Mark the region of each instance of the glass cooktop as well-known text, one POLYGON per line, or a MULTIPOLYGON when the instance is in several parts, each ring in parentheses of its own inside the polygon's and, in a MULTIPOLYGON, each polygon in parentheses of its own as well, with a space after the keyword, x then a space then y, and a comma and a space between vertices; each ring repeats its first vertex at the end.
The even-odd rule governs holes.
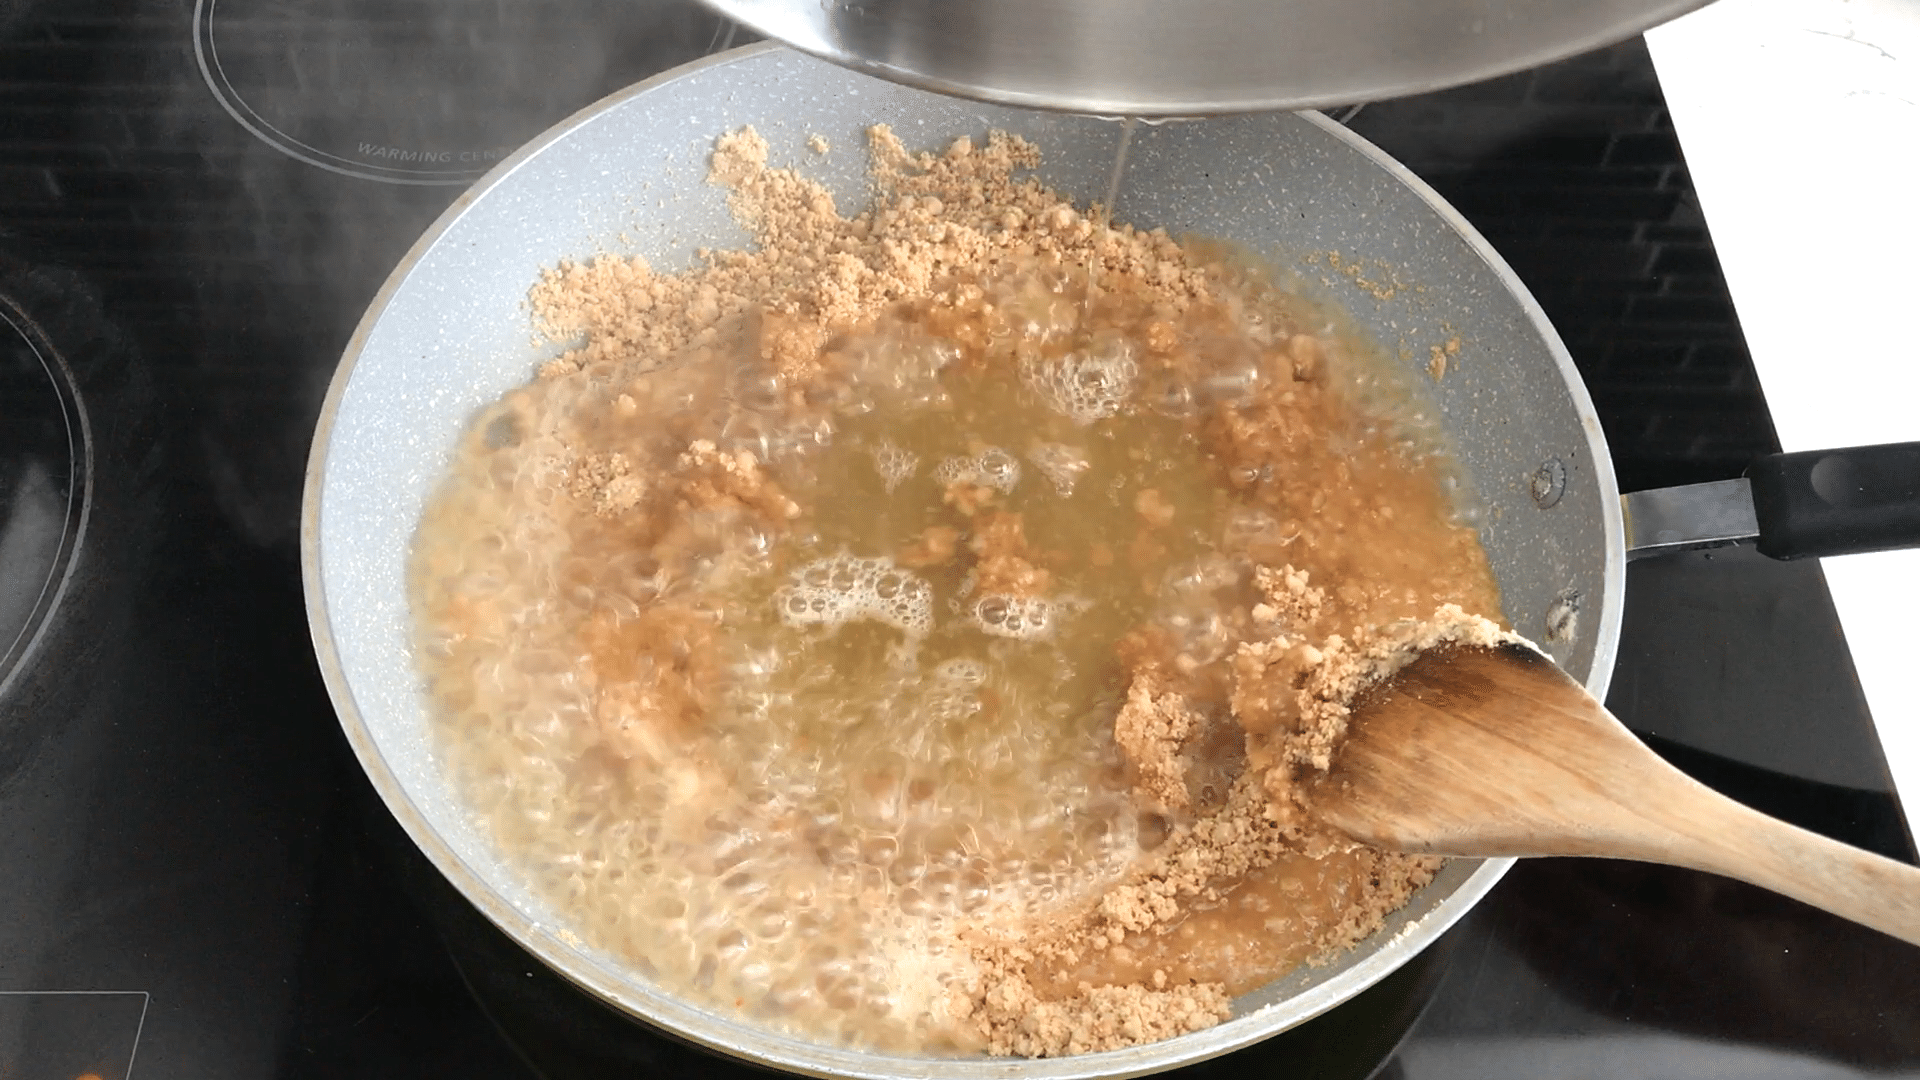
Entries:
MULTIPOLYGON (((596 1005, 515 948, 424 862, 370 791, 333 720, 307 637, 296 554, 304 457, 325 384, 360 313, 409 244, 467 185, 518 143, 610 91, 748 36, 692 4, 657 0, 0 0, 0 1077, 287 1078, 746 1075, 596 1005)), ((1196 1077, 1844 1077, 1920 1072, 1920 954, 1789 901, 1706 875, 1619 862, 1524 862, 1444 941, 1367 994, 1297 1031, 1188 1071, 1196 1077)), ((1728 477, 1775 443, 1645 49, 1636 40, 1530 73, 1338 114, 1451 199, 1515 266, 1560 330, 1588 382, 1626 489, 1728 477)), ((1777 564, 1737 547, 1634 564, 1610 707, 1666 757, 1720 791, 1830 835, 1910 861, 1914 854, 1816 564, 1777 564)))

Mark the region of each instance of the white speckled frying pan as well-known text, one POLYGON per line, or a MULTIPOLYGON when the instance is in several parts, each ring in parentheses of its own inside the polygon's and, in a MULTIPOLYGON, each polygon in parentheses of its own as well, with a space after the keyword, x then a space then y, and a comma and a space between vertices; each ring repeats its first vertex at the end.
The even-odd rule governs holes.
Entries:
MULTIPOLYGON (((543 266, 605 250, 643 253, 660 269, 682 269, 696 248, 742 246, 748 238, 729 218, 722 190, 703 182, 716 135, 751 123, 771 142, 774 164, 794 164, 830 187, 844 211, 865 203, 864 129, 885 121, 915 150, 1000 127, 1041 145, 1044 181, 1083 202, 1102 196, 1121 128, 1113 122, 972 103, 884 83, 772 46, 754 46, 687 65, 608 98, 553 128, 498 166, 443 214, 388 279, 350 341, 326 400, 312 449, 303 511, 303 563, 313 636, 331 696, 355 751, 393 813, 442 872, 508 935, 584 988, 642 1019, 727 1054, 804 1073, 869 1077, 1078 1077, 1139 1075, 1223 1054, 1304 1021, 1354 996, 1427 946, 1493 886, 1511 860, 1454 861, 1407 908, 1335 965, 1295 973, 1235 1001, 1235 1019, 1204 1032, 1118 1052, 1039 1061, 905 1057, 852 1051, 796 1039, 678 1000, 611 956, 561 940, 566 918, 519 884, 450 789, 433 749, 423 691, 410 659, 404 567, 415 521, 475 410, 526 379, 552 350, 535 344, 523 299, 543 266), (804 148, 815 133, 837 149, 823 159, 804 148)), ((1430 346, 1458 336, 1463 346, 1445 379, 1410 378, 1439 413, 1487 510, 1481 530, 1511 621, 1602 698, 1613 664, 1626 566, 1619 502, 1599 423, 1569 357, 1537 305, 1493 250, 1424 184, 1362 140, 1315 114, 1254 114, 1138 128, 1115 217, 1139 225, 1232 240, 1315 283, 1328 271, 1307 262, 1309 253, 1335 251, 1401 283, 1383 300, 1336 276, 1326 292, 1387 350, 1423 361, 1430 346)))

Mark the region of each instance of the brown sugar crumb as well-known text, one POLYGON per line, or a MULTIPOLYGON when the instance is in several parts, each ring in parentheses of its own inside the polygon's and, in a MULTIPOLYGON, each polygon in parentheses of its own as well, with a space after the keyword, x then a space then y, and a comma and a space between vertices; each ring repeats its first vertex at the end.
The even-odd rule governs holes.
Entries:
POLYGON ((1148 525, 1157 528, 1164 528, 1172 522, 1176 513, 1175 507, 1157 489, 1147 488, 1135 494, 1134 509, 1148 525))
POLYGON ((1324 350, 1319 340, 1311 334, 1296 334, 1288 341, 1288 352, 1291 363, 1291 375, 1297 382, 1313 382, 1320 376, 1324 363, 1324 350))
POLYGON ((621 757, 661 762, 672 759, 671 746, 685 741, 702 725, 719 683, 721 664, 713 620, 707 614, 682 605, 660 604, 645 609, 629 620, 608 611, 597 612, 583 627, 582 637, 599 690, 594 716, 606 745, 621 757))
POLYGON ((820 349, 826 337, 826 329, 819 324, 801 317, 770 310, 763 310, 759 312, 756 338, 757 352, 761 359, 770 362, 779 378, 789 385, 802 383, 818 371, 820 349))
POLYGON ((575 498, 589 503, 598 516, 611 517, 630 511, 639 505, 647 490, 646 480, 634 471, 626 453, 616 452, 589 454, 575 465, 568 489, 575 498))
POLYGON ((1015 597, 1031 597, 1045 593, 1051 581, 1051 573, 1029 561, 1030 550, 1024 531, 1022 514, 995 510, 979 518, 968 548, 978 557, 976 587, 979 593, 1015 597))
POLYGON ((1455 367, 1455 360, 1462 347, 1462 340, 1457 336, 1451 336, 1444 344, 1431 346, 1429 350, 1429 359, 1426 366, 1428 374, 1437 381, 1455 367))
POLYGON ((964 479, 951 481, 945 486, 942 496, 943 502, 962 514, 972 518, 994 502, 998 494, 996 489, 964 479))
POLYGON ((948 526, 928 526, 912 544, 900 550, 895 556, 895 561, 904 566, 917 569, 946 563, 954 557, 958 550, 960 534, 959 530, 948 526))
POLYGON ((1388 280, 1370 277, 1361 260, 1343 258, 1338 252, 1326 252, 1325 257, 1327 264, 1346 276, 1358 287, 1380 301, 1391 300, 1403 286, 1386 263, 1376 260, 1374 273, 1388 280))
POLYGON ((682 473, 681 498, 691 505, 709 505, 723 500, 741 504, 775 521, 799 517, 800 507, 762 473, 751 451, 739 450, 729 455, 710 441, 696 439, 677 460, 682 473))
POLYGON ((1289 565, 1279 567, 1261 566, 1255 569, 1255 583, 1264 598, 1251 609, 1252 620, 1267 633, 1283 632, 1304 633, 1317 626, 1326 605, 1325 592, 1310 585, 1308 574, 1289 565))
POLYGON ((822 135, 816 133, 809 136, 807 140, 808 149, 818 155, 826 155, 830 150, 830 142, 822 135))
POLYGON ((1151 673, 1141 672, 1132 679, 1128 695, 1114 722, 1114 735, 1120 749, 1134 770, 1136 791, 1150 803, 1164 809, 1181 810, 1191 805, 1180 748, 1198 728, 1200 719, 1181 695, 1167 693, 1151 673))

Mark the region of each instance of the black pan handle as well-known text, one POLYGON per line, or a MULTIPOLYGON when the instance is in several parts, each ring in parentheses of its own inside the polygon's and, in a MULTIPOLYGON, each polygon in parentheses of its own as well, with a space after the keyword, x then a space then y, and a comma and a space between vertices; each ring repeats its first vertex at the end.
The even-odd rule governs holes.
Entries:
POLYGON ((1775 559, 1787 559, 1868 552, 1920 546, 1920 441, 1851 448, 1769 455, 1754 461, 1747 470, 1758 527, 1757 550, 1775 559))

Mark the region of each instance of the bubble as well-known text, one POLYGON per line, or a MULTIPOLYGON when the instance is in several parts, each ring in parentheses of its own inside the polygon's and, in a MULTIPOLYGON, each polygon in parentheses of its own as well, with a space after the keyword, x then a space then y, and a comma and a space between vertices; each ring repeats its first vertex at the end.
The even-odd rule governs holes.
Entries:
POLYGON ((1072 496, 1078 478, 1092 466, 1085 451, 1060 443, 1037 443, 1028 450, 1027 457, 1051 483, 1060 497, 1072 496))
POLYGON ((1004 494, 1009 493, 1017 486, 1021 475, 1021 464, 1011 453, 997 446, 987 446, 974 456, 969 457, 953 456, 944 458, 934 473, 934 478, 943 485, 959 482, 976 484, 996 490, 1004 494))
POLYGON ((1199 383, 1197 397, 1209 405, 1242 406, 1252 401, 1260 386, 1260 368, 1258 357, 1246 348, 1221 341, 1209 350, 1213 368, 1199 383))
POLYGON ((1078 328, 1084 305, 1066 294, 1067 280, 1062 276, 1041 273, 1022 275, 1000 288, 993 314, 995 332, 1028 342, 1043 343, 1065 339, 1078 328))
POLYGON ((743 410, 729 416, 721 427, 715 443, 726 453, 750 452, 760 462, 773 462, 801 456, 830 444, 834 433, 833 421, 825 417, 802 415, 787 416, 743 410))
POLYGON ((1243 575, 1240 569, 1230 558, 1216 554, 1200 557, 1185 564, 1170 569, 1165 580, 1167 589, 1203 612, 1212 611, 1215 606, 1214 597, 1222 590, 1234 587, 1241 582, 1243 575))
POLYGON ((774 606, 782 621, 791 626, 825 626, 830 629, 863 619, 881 622, 914 637, 923 636, 932 629, 932 586, 911 571, 896 566, 890 557, 861 558, 843 553, 807 564, 792 573, 788 584, 775 591, 774 606))
POLYGON ((987 674, 986 664, 978 660, 964 657, 957 657, 943 661, 935 667, 933 674, 936 680, 957 686, 976 687, 984 684, 987 674))
POLYGON ((886 493, 891 494, 907 479, 911 477, 918 468, 919 460, 916 455, 900 447, 890 439, 884 439, 870 450, 876 469, 881 477, 886 493))
POLYGON ((1033 597, 1016 597, 999 594, 984 594, 965 606, 965 613, 977 628, 990 635, 1015 639, 1032 640, 1050 636, 1055 622, 1055 605, 1044 599, 1033 597))
POLYGON ((841 347, 834 356, 846 367, 848 389, 858 388, 858 396, 868 404, 876 396, 891 406, 913 411, 943 405, 948 396, 939 378, 942 372, 960 358, 962 352, 956 344, 915 330, 885 324, 873 334, 857 338, 841 347))
MULTIPOLYGON (((963 720, 979 713, 983 709, 978 692, 987 680, 987 666, 979 660, 963 657, 948 659, 935 666, 930 674, 922 707, 928 717, 936 722, 963 720)), ((917 780, 910 785, 909 794, 915 801, 925 801, 933 796, 935 789, 931 781, 917 780)))
POLYGON ((1223 531, 1226 545, 1231 549, 1245 549, 1260 545, 1283 543, 1285 535, 1278 520, 1266 512, 1256 508, 1242 507, 1234 509, 1229 515, 1223 531))
POLYGON ((1129 400, 1139 371, 1133 344, 1116 335, 1097 340, 1090 348, 1049 360, 1033 358, 1022 359, 1020 370, 1023 381, 1048 407, 1080 424, 1117 415, 1129 400))

